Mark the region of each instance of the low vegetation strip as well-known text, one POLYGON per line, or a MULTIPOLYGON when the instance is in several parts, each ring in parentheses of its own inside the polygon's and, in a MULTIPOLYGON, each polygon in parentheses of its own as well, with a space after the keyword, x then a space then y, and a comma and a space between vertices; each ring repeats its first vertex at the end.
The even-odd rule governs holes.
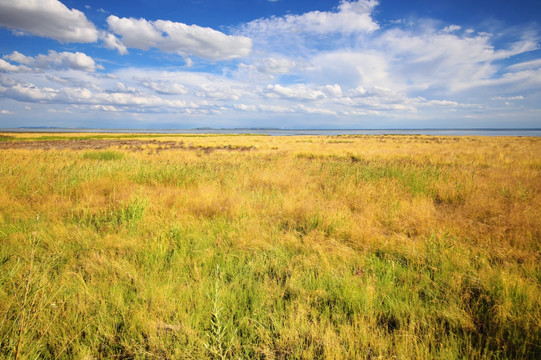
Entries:
POLYGON ((40 358, 49 359, 254 358, 269 359, 537 359, 541 357, 541 138, 498 138, 405 136, 305 137, 211 136, 179 140, 175 138, 113 138, 99 139, 18 141, 29 134, 9 134, 14 138, 0 144, 0 358, 12 359, 40 358))
POLYGON ((179 149, 211 151, 219 150, 240 151, 245 151, 252 150, 254 146, 242 146, 240 147, 228 145, 218 146, 196 146, 186 145, 182 142, 176 141, 142 140, 129 140, 113 139, 99 140, 95 139, 89 140, 90 139, 71 140, 50 140, 28 141, 8 141, 0 142, 0 150, 5 149, 30 149, 49 150, 54 149, 58 150, 69 149, 73 150, 92 149, 101 149, 116 148, 135 151, 139 150, 150 149, 164 150, 179 149))

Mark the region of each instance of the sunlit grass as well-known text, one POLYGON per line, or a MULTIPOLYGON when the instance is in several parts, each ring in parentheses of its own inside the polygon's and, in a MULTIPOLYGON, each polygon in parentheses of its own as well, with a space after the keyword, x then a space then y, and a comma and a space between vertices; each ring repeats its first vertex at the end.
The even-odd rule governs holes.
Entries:
MULTIPOLYGON (((160 134, 159 142, 128 148, 124 143, 107 149, 75 149, 3 148, 0 169, 0 357, 9 359, 44 358, 57 359, 154 358, 231 358, 436 359, 540 358, 541 346, 541 139, 529 138, 390 136, 293 137, 227 136, 182 138, 160 134), (182 147, 164 144, 182 140, 182 147)), ((9 144, 35 135, 10 134, 9 144)), ((77 141, 79 134, 60 134, 64 141, 77 141)))

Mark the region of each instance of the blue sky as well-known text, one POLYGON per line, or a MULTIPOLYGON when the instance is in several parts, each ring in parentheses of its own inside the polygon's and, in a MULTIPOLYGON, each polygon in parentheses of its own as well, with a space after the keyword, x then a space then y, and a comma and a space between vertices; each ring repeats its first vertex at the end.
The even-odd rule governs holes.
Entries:
POLYGON ((385 0, 295 0, 132 0, 128 1, 36 0, 0 0, 0 128, 28 126, 131 128, 260 127, 295 128, 511 128, 541 127, 541 2, 536 0, 501 1, 385 0))

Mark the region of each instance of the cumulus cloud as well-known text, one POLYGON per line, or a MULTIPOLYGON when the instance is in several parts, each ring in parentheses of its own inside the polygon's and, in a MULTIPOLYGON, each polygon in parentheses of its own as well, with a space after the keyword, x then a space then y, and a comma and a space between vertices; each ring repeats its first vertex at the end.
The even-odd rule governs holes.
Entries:
POLYGON ((296 66, 296 62, 286 59, 266 58, 261 60, 257 66, 257 70, 263 73, 268 74, 283 74, 288 72, 296 66))
POLYGON ((149 78, 144 78, 140 79, 136 78, 142 86, 154 90, 156 93, 164 95, 182 95, 188 92, 187 88, 181 84, 173 82, 160 80, 154 81, 149 78))
POLYGON ((267 97, 275 98, 279 97, 283 98, 303 100, 312 100, 323 99, 327 98, 324 92, 320 89, 313 89, 308 86, 303 84, 288 86, 283 86, 279 84, 274 85, 269 85, 266 87, 267 93, 267 97))
POLYGON ((124 55, 128 53, 128 51, 126 47, 114 34, 107 32, 104 31, 100 33, 100 37, 103 42, 104 46, 109 49, 116 50, 117 50, 119 54, 124 55))
POLYGON ((378 2, 374 0, 366 0, 350 1, 342 0, 336 11, 315 11, 309 12, 299 15, 287 15, 283 17, 274 17, 256 20, 249 23, 244 27, 244 31, 250 34, 265 33, 275 34, 276 32, 285 33, 313 33, 317 34, 338 33, 343 33, 348 34, 356 32, 362 32, 367 33, 372 32, 378 29, 379 25, 372 19, 371 14, 378 2))
POLYGON ((312 82, 325 83, 336 82, 348 87, 355 87, 362 86, 366 87, 381 86, 390 86, 396 82, 390 78, 388 66, 389 57, 384 54, 376 51, 366 51, 360 50, 356 51, 339 49, 334 51, 322 52, 314 56, 309 60, 311 65, 306 68, 306 75, 312 82))
POLYGON ((26 72, 31 70, 27 67, 23 65, 14 65, 2 59, 0 59, 0 72, 26 72))
POLYGON ((158 96, 139 93, 118 92, 94 91, 86 88, 64 87, 59 89, 55 89, 48 87, 39 87, 31 83, 27 83, 18 81, 8 83, 4 81, 0 90, 4 97, 24 102, 39 103, 61 104, 98 105, 107 106, 128 107, 132 106, 142 108, 188 108, 186 107, 196 108, 199 106, 195 103, 178 100, 170 100, 162 98, 158 96))
POLYGON ((228 87, 221 85, 206 84, 199 86, 199 88, 196 92, 197 97, 209 98, 219 100, 238 100, 244 93, 243 91, 237 88, 228 87))
POLYGON ((156 48, 167 53, 175 53, 185 56, 193 55, 214 61, 221 60, 228 60, 249 55, 251 51, 252 43, 250 38, 243 36, 231 36, 210 28, 184 24, 167 20, 148 21, 144 19, 122 18, 112 15, 106 19, 110 30, 121 37, 122 44, 127 47, 145 50, 156 48))
POLYGON ((105 90, 105 92, 110 93, 119 93, 138 94, 142 94, 141 90, 134 87, 127 86, 123 83, 119 81, 115 83, 115 87, 108 89, 105 90))
POLYGON ((303 104, 298 104, 295 108, 297 111, 310 114, 329 115, 336 115, 336 112, 327 108, 315 107, 311 106, 307 106, 303 104))
POLYGON ((8 60, 40 69, 47 69, 51 68, 56 69, 71 69, 89 72, 94 72, 97 68, 101 68, 101 66, 96 64, 94 60, 86 54, 79 52, 57 52, 50 49, 47 55, 41 54, 34 57, 24 55, 16 51, 3 57, 8 60))
POLYGON ((287 86, 283 86, 279 84, 267 85, 265 92, 266 98, 276 98, 312 101, 325 99, 338 98, 342 96, 342 90, 339 84, 320 86, 312 86, 301 84, 287 86))
POLYGON ((460 30, 461 28, 461 26, 455 25, 450 25, 446 27, 442 30, 442 32, 449 33, 455 32, 460 30))
POLYGON ((35 35, 54 39, 63 42, 80 42, 85 43, 98 41, 98 32, 94 25, 89 21, 81 11, 74 9, 69 9, 58 0, 0 0, 0 26, 29 33, 35 35))
POLYGON ((1 89, 3 97, 9 98, 20 101, 27 102, 45 102, 54 100, 58 94, 58 90, 50 88, 39 88, 33 84, 29 83, 18 82, 11 84, 6 88, 1 89))

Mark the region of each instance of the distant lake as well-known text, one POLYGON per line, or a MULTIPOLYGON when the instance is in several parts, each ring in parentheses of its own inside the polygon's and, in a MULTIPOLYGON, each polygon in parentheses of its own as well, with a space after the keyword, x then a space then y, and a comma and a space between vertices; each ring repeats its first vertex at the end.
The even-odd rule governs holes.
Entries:
POLYGON ((300 136, 304 135, 309 136, 328 135, 332 136, 341 135, 412 135, 419 134, 423 135, 460 136, 526 136, 541 137, 541 129, 369 129, 365 130, 359 129, 77 129, 55 128, 18 128, 16 129, 0 129, 0 132, 88 132, 121 133, 159 133, 182 134, 259 134, 273 136, 300 136))

